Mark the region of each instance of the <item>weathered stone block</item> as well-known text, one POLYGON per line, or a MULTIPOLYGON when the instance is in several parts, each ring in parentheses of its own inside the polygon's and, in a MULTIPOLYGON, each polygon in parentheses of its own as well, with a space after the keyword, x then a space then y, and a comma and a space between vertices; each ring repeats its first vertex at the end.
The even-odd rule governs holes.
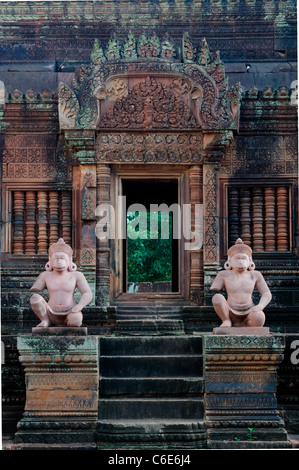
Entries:
POLYGON ((86 448, 94 448, 93 434, 98 412, 98 353, 97 338, 82 336, 41 336, 18 337, 18 348, 20 355, 19 359, 25 368, 26 384, 26 400, 23 418, 18 424, 18 431, 16 435, 15 442, 19 449, 23 444, 26 449, 42 444, 47 447, 58 446, 63 443, 86 448))
POLYGON ((284 428, 284 423, 277 410, 276 387, 277 376, 276 371, 278 364, 283 360, 284 338, 280 336, 264 335, 222 335, 209 335, 204 337, 205 377, 205 403, 206 421, 208 433, 208 448, 215 448, 286 448, 291 446, 284 428))

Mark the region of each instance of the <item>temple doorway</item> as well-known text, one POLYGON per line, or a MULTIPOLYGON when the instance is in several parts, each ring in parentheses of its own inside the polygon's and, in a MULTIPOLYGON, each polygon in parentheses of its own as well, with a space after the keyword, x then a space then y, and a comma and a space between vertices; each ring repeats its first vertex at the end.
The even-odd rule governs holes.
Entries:
POLYGON ((122 179, 122 194, 125 198, 126 210, 126 236, 123 240, 123 293, 134 294, 174 293, 179 291, 179 251, 178 226, 180 222, 178 210, 179 187, 178 179, 142 179, 138 180, 122 179))

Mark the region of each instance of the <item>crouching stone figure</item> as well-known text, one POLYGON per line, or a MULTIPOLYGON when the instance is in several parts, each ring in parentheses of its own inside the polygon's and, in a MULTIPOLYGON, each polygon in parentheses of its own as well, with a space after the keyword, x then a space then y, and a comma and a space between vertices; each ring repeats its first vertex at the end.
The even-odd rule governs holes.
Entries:
POLYGON ((47 270, 40 274, 30 290, 34 292, 41 291, 47 288, 49 295, 48 303, 40 294, 33 294, 30 300, 31 307, 41 321, 36 327, 48 327, 52 325, 58 326, 81 327, 83 318, 81 310, 92 301, 92 293, 86 279, 82 273, 76 271, 77 267, 72 260, 73 251, 71 247, 65 243, 63 239, 59 239, 57 243, 52 244, 49 249, 49 260, 44 268, 47 270), (77 287, 82 294, 78 304, 74 299, 74 292, 77 287))
POLYGON ((228 249, 228 259, 224 266, 225 270, 219 272, 216 277, 210 289, 218 291, 224 289, 227 291, 227 299, 221 294, 215 294, 212 299, 213 306, 217 314, 222 321, 221 327, 229 327, 233 326, 238 327, 246 326, 255 327, 263 327, 265 320, 265 315, 263 310, 271 300, 272 296, 270 291, 261 273, 255 271, 255 266, 252 260, 252 249, 241 241, 240 237, 233 246, 228 249), (254 288, 257 288, 261 296, 258 305, 253 304, 252 295, 254 288))

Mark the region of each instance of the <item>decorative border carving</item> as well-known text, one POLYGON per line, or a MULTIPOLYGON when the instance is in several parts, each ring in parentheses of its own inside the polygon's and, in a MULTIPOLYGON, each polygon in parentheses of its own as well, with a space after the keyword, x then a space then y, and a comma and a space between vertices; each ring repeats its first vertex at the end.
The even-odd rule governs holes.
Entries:
POLYGON ((96 159, 98 163, 146 163, 161 164, 165 163, 194 164, 198 164, 202 163, 202 138, 201 134, 180 134, 176 133, 168 134, 159 133, 155 134, 119 133, 118 134, 112 133, 107 134, 101 133, 97 136, 96 149, 96 159))

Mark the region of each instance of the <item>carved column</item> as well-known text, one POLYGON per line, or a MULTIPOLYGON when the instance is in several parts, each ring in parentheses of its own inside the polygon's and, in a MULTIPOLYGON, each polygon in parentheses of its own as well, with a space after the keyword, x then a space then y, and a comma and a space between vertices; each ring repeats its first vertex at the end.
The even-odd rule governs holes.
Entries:
MULTIPOLYGON (((110 302, 110 246, 108 238, 105 240, 100 240, 97 237, 96 244, 96 256, 97 260, 96 277, 96 305, 108 306, 110 302)), ((111 170, 109 165, 102 164, 98 164, 96 169, 97 181, 97 207, 101 204, 110 204, 110 199, 111 170)), ((99 218, 96 220, 99 222, 99 218)))
POLYGON ((59 237, 59 195, 58 191, 50 191, 49 194, 49 222, 50 226, 49 235, 49 244, 56 243, 59 237))
POLYGON ((45 191, 38 191, 37 196, 37 207, 38 211, 37 213, 38 235, 38 253, 42 254, 46 254, 48 249, 48 221, 47 217, 48 203, 48 193, 45 191))
POLYGON ((265 251, 275 251, 276 246, 275 245, 276 236, 275 231, 276 220, 275 217, 275 206, 276 202, 275 193, 275 188, 267 187, 265 190, 265 251))
POLYGON ((13 236, 13 254, 24 254, 24 219, 25 197, 25 193, 22 191, 15 191, 13 195, 13 206, 14 210, 13 217, 13 229, 14 227, 13 236))
POLYGON ((36 253, 36 232, 35 234, 36 226, 36 193, 33 191, 26 191, 26 207, 25 230, 25 254, 31 255, 36 253))
POLYGON ((235 242, 239 237, 239 188, 229 188, 229 214, 228 218, 229 222, 229 226, 228 245, 229 247, 235 244, 235 242))
POLYGON ((62 237, 67 244, 71 245, 72 243, 72 198, 71 191, 62 191, 61 200, 61 219, 62 233, 62 237))
MULTIPOLYGON (((201 304, 203 299, 203 247, 195 250, 191 250, 190 255, 190 262, 191 266, 190 275, 190 302, 196 304, 201 304)), ((197 233, 201 232, 200 221, 195 219, 195 206, 203 203, 202 202, 203 170, 203 168, 199 166, 195 166, 190 169, 190 191, 191 213, 191 227, 193 232, 197 233)))
POLYGON ((289 208, 288 207, 288 187, 278 187, 277 190, 277 251, 287 251, 289 248, 289 230, 288 225, 289 221, 288 212, 289 208))
POLYGON ((241 237, 244 243, 251 246, 251 192, 249 188, 241 188, 240 195, 240 200, 241 214, 240 218, 241 226, 241 237))
POLYGON ((260 188, 253 188, 252 191, 253 196, 252 199, 252 208, 253 212, 252 216, 253 230, 253 247, 252 247, 254 251, 264 251, 264 230, 263 225, 264 221, 263 210, 263 190, 260 188))

